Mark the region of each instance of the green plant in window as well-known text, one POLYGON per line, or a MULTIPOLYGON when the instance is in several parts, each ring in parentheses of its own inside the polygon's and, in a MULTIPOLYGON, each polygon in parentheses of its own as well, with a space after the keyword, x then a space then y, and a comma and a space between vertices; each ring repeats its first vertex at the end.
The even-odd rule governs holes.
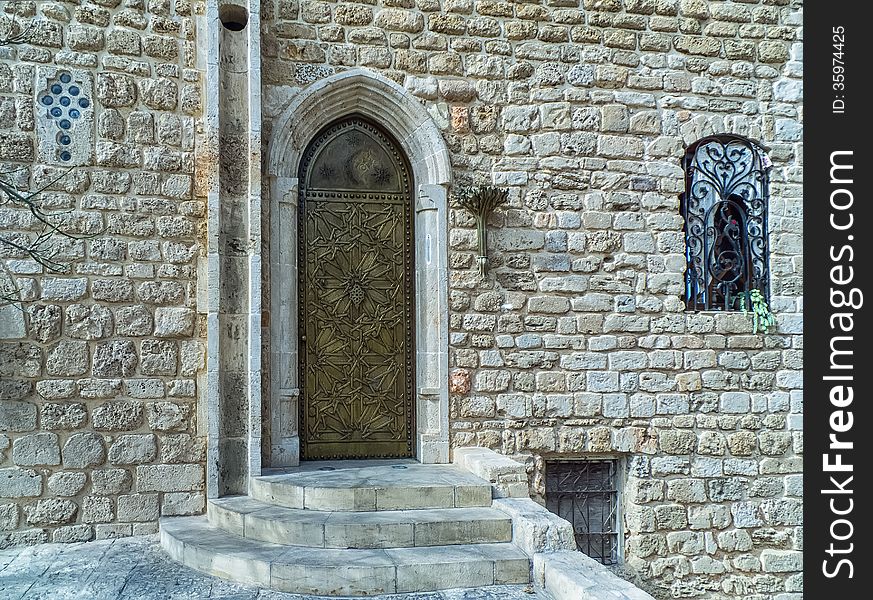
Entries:
POLYGON ((775 315, 772 312, 765 298, 759 289, 753 289, 748 292, 740 295, 741 309, 744 314, 751 312, 753 320, 753 331, 756 335, 760 329, 766 335, 770 328, 776 325, 775 315))

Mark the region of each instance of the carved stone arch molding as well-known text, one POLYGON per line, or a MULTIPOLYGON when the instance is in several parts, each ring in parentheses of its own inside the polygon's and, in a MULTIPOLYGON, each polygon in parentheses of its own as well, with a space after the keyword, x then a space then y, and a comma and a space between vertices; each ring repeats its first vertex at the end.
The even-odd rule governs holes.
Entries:
POLYGON ((447 193, 451 180, 450 158, 442 134, 423 106, 400 85, 366 69, 353 69, 325 78, 301 90, 274 123, 268 149, 267 173, 270 195, 269 268, 264 275, 269 278, 270 302, 269 336, 266 348, 269 355, 269 419, 264 419, 265 437, 270 438, 269 465, 275 467, 298 465, 300 457, 297 417, 298 386, 297 261, 298 170, 305 151, 312 139, 325 127, 349 115, 361 115, 380 125, 397 140, 410 162, 415 188, 415 288, 416 458, 423 463, 441 463, 449 460, 448 407, 448 350, 447 193))

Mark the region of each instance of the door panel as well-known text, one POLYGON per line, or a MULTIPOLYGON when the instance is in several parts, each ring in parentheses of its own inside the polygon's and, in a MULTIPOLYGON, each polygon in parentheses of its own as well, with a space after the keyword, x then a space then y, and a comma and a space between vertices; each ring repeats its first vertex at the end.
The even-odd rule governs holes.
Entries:
POLYGON ((363 119, 351 118, 331 126, 314 140, 305 155, 300 174, 299 257, 301 412, 301 453, 304 459, 402 457, 413 456, 413 276, 411 183, 407 162, 394 143, 377 128, 363 119))

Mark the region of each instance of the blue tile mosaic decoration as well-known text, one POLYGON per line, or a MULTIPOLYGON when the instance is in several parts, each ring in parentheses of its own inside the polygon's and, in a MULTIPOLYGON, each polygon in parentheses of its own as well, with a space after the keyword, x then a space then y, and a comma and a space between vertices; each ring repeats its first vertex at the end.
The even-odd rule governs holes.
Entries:
POLYGON ((82 117, 82 111, 91 107, 91 102, 69 72, 61 71, 47 87, 45 92, 38 99, 39 104, 45 107, 47 117, 53 122, 57 129, 55 139, 57 147, 57 158, 62 162, 68 162, 73 158, 69 148, 73 140, 69 133, 75 122, 82 117))

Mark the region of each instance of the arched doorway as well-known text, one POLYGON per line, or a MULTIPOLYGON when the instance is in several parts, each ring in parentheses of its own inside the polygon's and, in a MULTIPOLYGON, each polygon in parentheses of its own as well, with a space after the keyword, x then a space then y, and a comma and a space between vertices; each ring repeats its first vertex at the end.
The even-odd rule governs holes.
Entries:
POLYGON ((260 345, 252 345, 252 378, 262 378, 264 395, 252 399, 251 428, 252 473, 260 474, 262 466, 287 467, 299 464, 304 427, 300 421, 303 378, 300 368, 298 274, 300 245, 299 234, 300 167, 307 149, 326 129, 352 115, 358 115, 388 134, 409 164, 414 215, 414 378, 414 457, 422 463, 444 463, 449 461, 448 340, 448 192, 452 178, 452 167, 444 137, 422 103, 397 83, 363 67, 334 74, 300 90, 272 123, 266 173, 268 195, 265 254, 269 258, 263 266, 264 311, 262 317, 264 340, 262 355, 260 345))
POLYGON ((330 459, 412 457, 415 444, 415 368, 414 221, 413 184, 410 165, 397 142, 376 124, 356 114, 330 124, 314 137, 305 151, 299 168, 298 227, 298 353, 300 385, 299 416, 302 459, 330 459))

